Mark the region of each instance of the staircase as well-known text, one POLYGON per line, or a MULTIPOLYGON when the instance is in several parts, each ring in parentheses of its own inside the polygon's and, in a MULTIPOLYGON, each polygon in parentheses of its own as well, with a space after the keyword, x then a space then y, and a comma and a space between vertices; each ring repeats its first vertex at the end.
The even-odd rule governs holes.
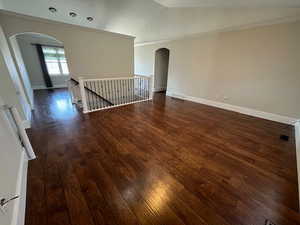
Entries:
POLYGON ((86 79, 82 78, 78 81, 72 78, 68 81, 68 87, 72 98, 72 102, 82 108, 84 113, 86 113, 125 105, 151 100, 152 98, 152 76, 148 77, 146 76, 136 75, 133 77, 116 78, 98 79, 86 79))

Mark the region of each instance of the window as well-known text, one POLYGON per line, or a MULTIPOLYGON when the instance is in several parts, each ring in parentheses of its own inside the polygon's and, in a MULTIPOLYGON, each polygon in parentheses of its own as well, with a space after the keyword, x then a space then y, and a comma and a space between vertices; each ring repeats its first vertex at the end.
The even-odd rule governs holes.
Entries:
POLYGON ((59 47, 51 47, 43 46, 42 48, 46 64, 48 72, 50 76, 54 76, 69 75, 69 70, 68 68, 64 49, 59 47))

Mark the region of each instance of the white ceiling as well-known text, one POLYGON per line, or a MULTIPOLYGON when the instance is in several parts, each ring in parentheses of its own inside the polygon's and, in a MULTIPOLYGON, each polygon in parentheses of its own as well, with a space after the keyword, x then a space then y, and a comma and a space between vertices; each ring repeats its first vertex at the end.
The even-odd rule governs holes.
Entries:
POLYGON ((158 3, 154 0, 65 0, 61 1, 53 0, 0 0, 0 8, 6 10, 28 15, 89 27, 135 36, 136 38, 136 43, 157 41, 161 40, 170 39, 221 29, 281 20, 284 19, 300 18, 300 8, 294 7, 275 7, 280 3, 295 4, 299 4, 300 0, 172 0, 175 2, 182 2, 195 1, 205 3, 209 3, 215 7, 173 8, 165 7, 158 3), (241 6, 243 2, 252 2, 268 4, 269 7, 224 7, 224 1, 231 4, 235 2, 237 6, 241 6), (52 13, 47 9, 52 6, 58 9, 57 13, 52 13), (78 16, 73 18, 68 15, 70 11, 76 12, 78 16), (94 17, 94 21, 89 23, 86 19, 89 16, 94 17))
POLYGON ((154 0, 163 6, 168 7, 221 7, 300 7, 300 1, 298 0, 154 0))

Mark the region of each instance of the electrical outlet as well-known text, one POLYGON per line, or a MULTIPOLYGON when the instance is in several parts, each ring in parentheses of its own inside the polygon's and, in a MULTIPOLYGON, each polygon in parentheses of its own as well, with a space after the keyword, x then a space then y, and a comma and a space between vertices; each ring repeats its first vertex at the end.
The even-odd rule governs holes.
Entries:
POLYGON ((224 96, 223 98, 224 100, 228 100, 229 99, 228 96, 224 96))

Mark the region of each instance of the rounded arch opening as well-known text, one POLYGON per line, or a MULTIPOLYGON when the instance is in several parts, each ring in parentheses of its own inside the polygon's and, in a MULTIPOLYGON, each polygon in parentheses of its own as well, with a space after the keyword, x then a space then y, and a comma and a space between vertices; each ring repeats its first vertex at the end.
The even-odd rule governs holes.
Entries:
POLYGON ((167 48, 160 48, 155 51, 154 76, 154 92, 166 92, 167 90, 168 82, 169 64, 170 50, 167 48))
POLYGON ((21 33, 17 33, 10 36, 9 39, 15 38, 23 35, 27 35, 33 37, 39 38, 43 38, 52 40, 58 44, 63 45, 63 42, 59 40, 55 37, 47 34, 35 32, 19 32, 21 33))
POLYGON ((69 69, 65 55, 63 42, 54 37, 47 34, 32 32, 20 32, 10 36, 9 40, 22 83, 28 99, 33 105, 33 90, 38 89, 66 87, 69 79, 69 69))

